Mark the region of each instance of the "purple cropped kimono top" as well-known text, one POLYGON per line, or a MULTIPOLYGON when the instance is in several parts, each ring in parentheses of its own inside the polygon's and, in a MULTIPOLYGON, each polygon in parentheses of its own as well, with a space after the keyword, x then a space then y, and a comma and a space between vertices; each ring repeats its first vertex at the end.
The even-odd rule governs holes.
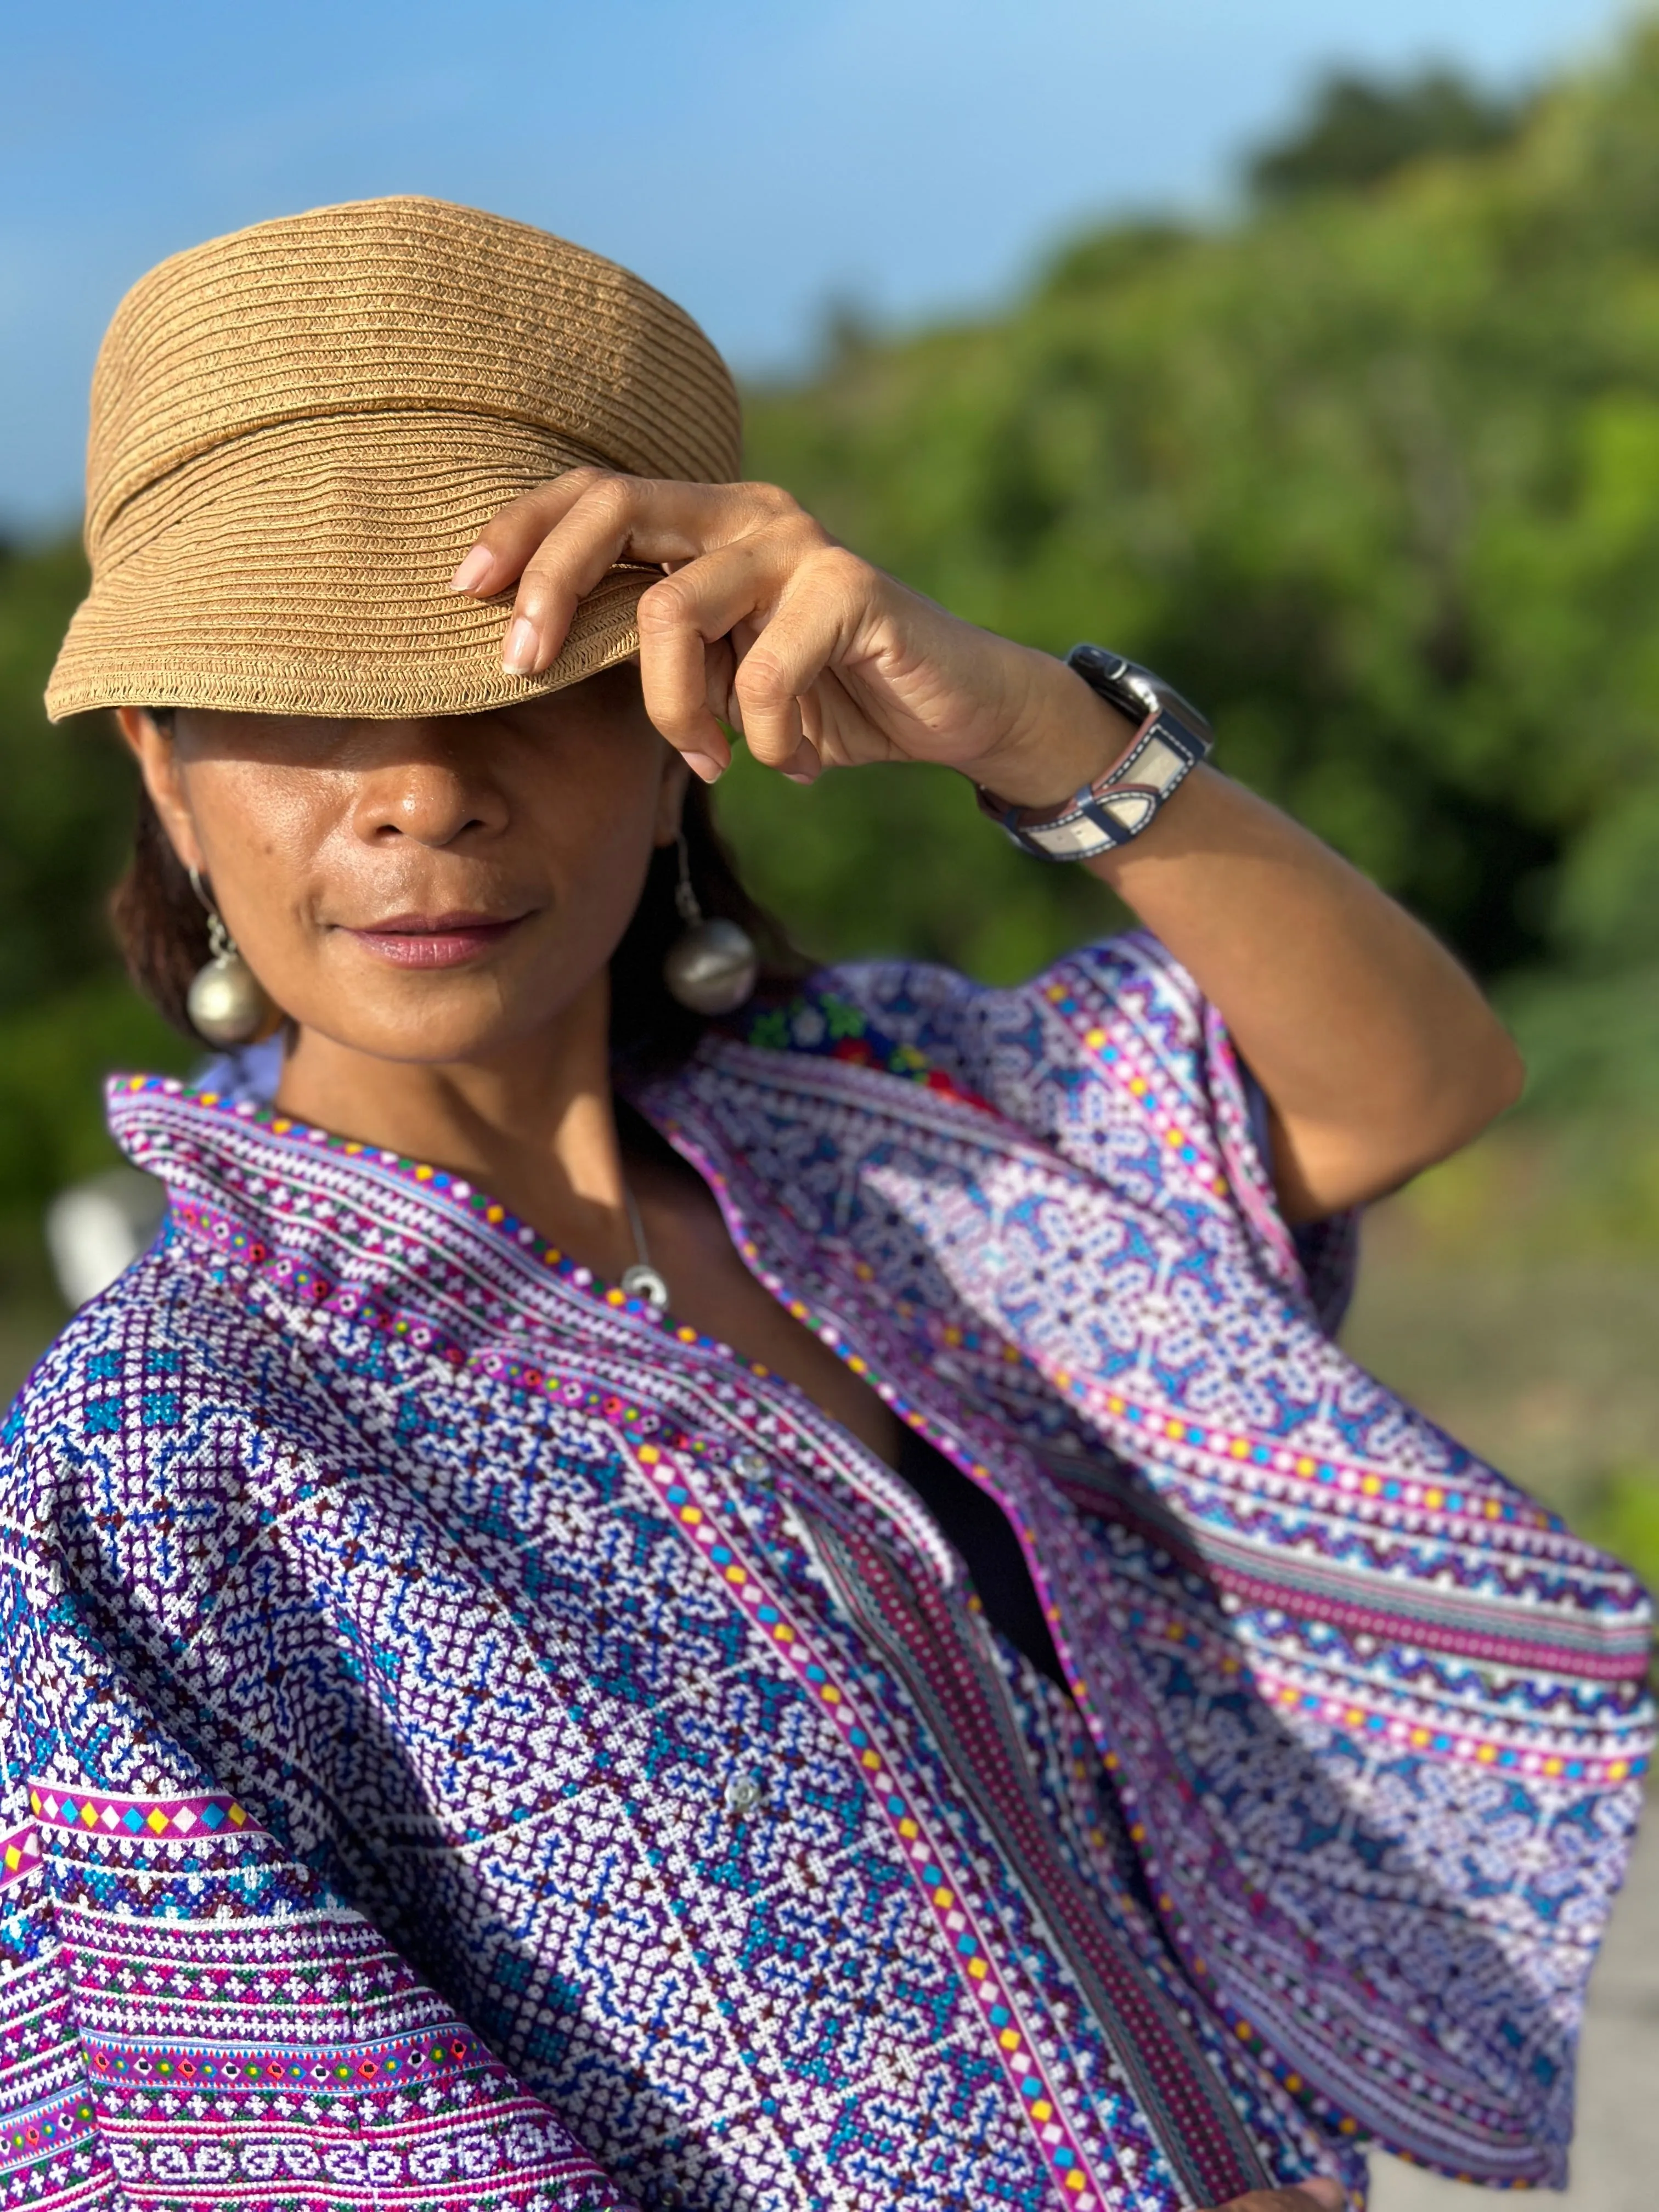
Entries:
POLYGON ((0 1834, 0 2149, 9 2201, 37 2207, 684 2208, 684 2212, 1175 2211, 1322 2170, 1361 2190, 1369 2141, 1466 2177, 1517 2185, 1562 2177, 1582 1991, 1629 1845, 1650 1738, 1647 1602, 1635 1582, 1359 1369, 1331 1340, 1341 1238, 1293 1240, 1280 1220, 1224 1026, 1160 947, 1136 936, 1085 951, 1017 990, 904 963, 833 970, 635 1100, 708 1182, 760 1281, 1008 1515, 1067 1678, 1054 1683, 991 1627, 941 1528, 911 1490, 792 1386, 598 1281, 458 1177, 289 1121, 257 1099, 137 1076, 112 1084, 115 1133, 171 1200, 158 1243, 69 1325, 9 1412, 0 1450, 0 1572, 8 1679, 0 1834))

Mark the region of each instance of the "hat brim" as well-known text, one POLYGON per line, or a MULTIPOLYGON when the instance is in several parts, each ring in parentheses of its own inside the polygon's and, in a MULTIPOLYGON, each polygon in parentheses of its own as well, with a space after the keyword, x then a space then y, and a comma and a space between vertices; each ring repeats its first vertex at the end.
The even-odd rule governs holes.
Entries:
POLYGON ((271 714, 385 719, 471 714, 553 692, 627 659, 637 649, 636 602, 659 571, 619 566, 580 603, 554 664, 536 677, 509 677, 500 664, 512 595, 482 603, 449 592, 448 578, 483 526, 507 501, 592 457, 522 422, 431 411, 352 415, 280 423, 197 456, 148 490, 113 522, 94 585, 72 620, 46 693, 52 720, 118 705, 210 708, 271 714))

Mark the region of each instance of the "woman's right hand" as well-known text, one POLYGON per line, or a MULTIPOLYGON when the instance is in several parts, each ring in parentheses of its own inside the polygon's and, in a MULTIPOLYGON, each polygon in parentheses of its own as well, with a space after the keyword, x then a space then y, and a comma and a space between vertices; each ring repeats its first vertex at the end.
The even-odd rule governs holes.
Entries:
POLYGON ((958 618, 840 545, 782 489, 764 483, 703 484, 646 479, 580 467, 520 496, 491 519, 452 579, 452 589, 483 599, 517 586, 502 655, 508 673, 532 676, 551 665, 578 603, 618 562, 665 568, 638 602, 641 679, 646 709, 658 729, 706 781, 719 776, 731 757, 722 721, 738 730, 761 763, 809 782, 823 768, 907 760, 951 767, 1013 805, 1057 805, 1114 763, 1135 730, 1061 661, 958 618))

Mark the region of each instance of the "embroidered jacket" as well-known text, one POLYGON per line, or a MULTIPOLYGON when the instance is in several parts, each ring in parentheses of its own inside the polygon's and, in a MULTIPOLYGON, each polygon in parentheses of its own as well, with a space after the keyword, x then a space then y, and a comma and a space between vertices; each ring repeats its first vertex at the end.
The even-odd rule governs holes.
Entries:
POLYGON ((940 1531, 907 1488, 791 1387, 596 1281, 461 1180, 288 1121, 258 1102, 137 1077, 112 1085, 116 1133, 171 1195, 158 1245, 70 1325, 10 1412, 0 1464, 7 1650, 0 2136, 9 2195, 27 2204, 854 2207, 1194 2207, 1317 2168, 1362 2186, 1364 2141, 1498 2182, 1561 2178, 1582 1989, 1627 1848, 1649 1737, 1646 1603, 1633 1581, 1354 1366, 1328 1338, 1308 1263, 1279 1220, 1225 1032, 1155 944, 1122 939, 1012 992, 906 965, 841 971, 640 1100, 711 1182, 742 1254, 769 1290, 1009 1512, 1072 1680, 1070 1698, 990 1632, 940 1531))

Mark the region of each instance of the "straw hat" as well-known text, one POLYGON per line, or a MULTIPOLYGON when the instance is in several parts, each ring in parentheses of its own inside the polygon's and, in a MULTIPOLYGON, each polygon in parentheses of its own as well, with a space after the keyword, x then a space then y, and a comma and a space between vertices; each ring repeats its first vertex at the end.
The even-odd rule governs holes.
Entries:
POLYGON ((255 712, 381 717, 465 713, 556 690, 626 657, 637 645, 634 606, 656 571, 617 568, 583 603, 556 662, 538 678, 508 678, 499 666, 507 604, 454 598, 447 580, 491 512, 535 483, 585 462, 656 477, 726 481, 738 474, 739 427, 736 391, 720 356, 686 314, 625 270, 539 230, 441 201, 398 198, 338 206, 253 227, 163 261, 125 296, 106 337, 94 377, 85 534, 94 582, 71 624, 46 694, 52 719, 113 704, 213 707, 255 712))

